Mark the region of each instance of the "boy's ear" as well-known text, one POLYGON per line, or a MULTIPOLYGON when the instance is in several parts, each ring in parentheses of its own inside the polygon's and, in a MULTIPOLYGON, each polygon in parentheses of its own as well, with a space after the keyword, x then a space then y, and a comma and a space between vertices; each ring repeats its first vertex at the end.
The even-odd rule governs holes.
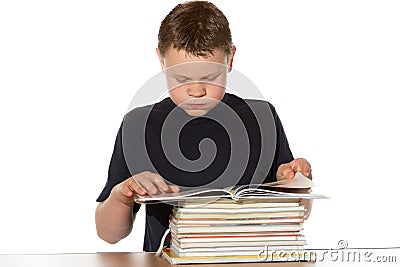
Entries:
POLYGON ((156 47, 156 52, 160 62, 162 70, 163 73, 164 71, 165 66, 164 64, 164 60, 160 53, 159 49, 157 48, 156 47))
POLYGON ((236 48, 233 44, 232 49, 232 51, 230 57, 228 59, 228 65, 229 67, 228 72, 230 72, 231 71, 233 67, 232 68, 233 64, 233 60, 236 50, 236 48))

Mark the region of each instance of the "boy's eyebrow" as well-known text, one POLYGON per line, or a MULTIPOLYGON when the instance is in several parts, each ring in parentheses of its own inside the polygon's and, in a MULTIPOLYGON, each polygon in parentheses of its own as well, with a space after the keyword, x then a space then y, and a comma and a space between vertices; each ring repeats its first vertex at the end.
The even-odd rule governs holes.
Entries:
MULTIPOLYGON (((201 77, 201 79, 205 79, 207 78, 219 76, 222 72, 223 71, 218 71, 220 72, 211 73, 201 77)), ((170 75, 174 78, 187 79, 193 79, 190 77, 188 77, 184 75, 176 73, 177 74, 172 74, 170 75)))
POLYGON ((171 77, 176 78, 185 79, 189 79, 191 78, 180 74, 171 74, 171 77))

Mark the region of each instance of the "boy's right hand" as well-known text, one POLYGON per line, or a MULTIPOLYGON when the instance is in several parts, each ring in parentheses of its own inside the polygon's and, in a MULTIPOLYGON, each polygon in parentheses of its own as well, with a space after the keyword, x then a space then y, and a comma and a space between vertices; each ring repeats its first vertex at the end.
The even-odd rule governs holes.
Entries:
POLYGON ((144 195, 148 194, 153 195, 165 193, 170 193, 179 192, 179 187, 175 185, 168 185, 165 181, 163 177, 158 174, 146 171, 135 175, 116 185, 113 190, 116 197, 119 201, 127 205, 132 206, 134 203, 134 194, 144 195))

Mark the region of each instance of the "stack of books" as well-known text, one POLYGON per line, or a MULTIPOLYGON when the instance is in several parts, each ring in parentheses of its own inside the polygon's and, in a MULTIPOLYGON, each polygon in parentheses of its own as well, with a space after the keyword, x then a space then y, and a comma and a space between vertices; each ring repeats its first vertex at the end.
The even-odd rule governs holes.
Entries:
POLYGON ((304 253, 303 247, 306 243, 305 237, 301 233, 305 211, 304 206, 295 198, 245 199, 237 201, 223 198, 206 204, 201 204, 193 202, 188 202, 179 207, 175 207, 170 218, 171 244, 170 249, 164 249, 163 256, 172 263, 238 262, 261 261, 291 261, 311 260, 304 253))
POLYGON ((155 203, 160 200, 175 205, 169 221, 169 230, 171 234, 171 248, 164 248, 161 252, 162 256, 173 264, 220 263, 278 261, 312 261, 314 256, 304 250, 305 238, 301 233, 306 212, 306 208, 303 204, 302 199, 325 198, 324 196, 308 192, 313 183, 307 178, 297 175, 295 179, 290 180, 290 184, 272 183, 255 187, 247 185, 224 190, 218 189, 213 189, 159 196, 138 196, 137 203, 155 203), (289 192, 283 192, 281 188, 290 188, 289 192))

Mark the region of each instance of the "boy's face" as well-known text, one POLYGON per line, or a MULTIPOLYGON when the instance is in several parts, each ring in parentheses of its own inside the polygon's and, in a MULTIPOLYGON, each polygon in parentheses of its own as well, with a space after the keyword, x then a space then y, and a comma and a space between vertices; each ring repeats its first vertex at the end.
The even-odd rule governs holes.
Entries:
POLYGON ((188 55, 185 51, 169 48, 162 58, 157 50, 163 70, 166 76, 170 96, 173 102, 191 116, 203 116, 216 106, 223 97, 225 92, 227 73, 231 70, 233 56, 228 57, 224 51, 218 49, 214 51, 214 55, 210 55, 206 57, 197 57, 192 55, 188 55))

